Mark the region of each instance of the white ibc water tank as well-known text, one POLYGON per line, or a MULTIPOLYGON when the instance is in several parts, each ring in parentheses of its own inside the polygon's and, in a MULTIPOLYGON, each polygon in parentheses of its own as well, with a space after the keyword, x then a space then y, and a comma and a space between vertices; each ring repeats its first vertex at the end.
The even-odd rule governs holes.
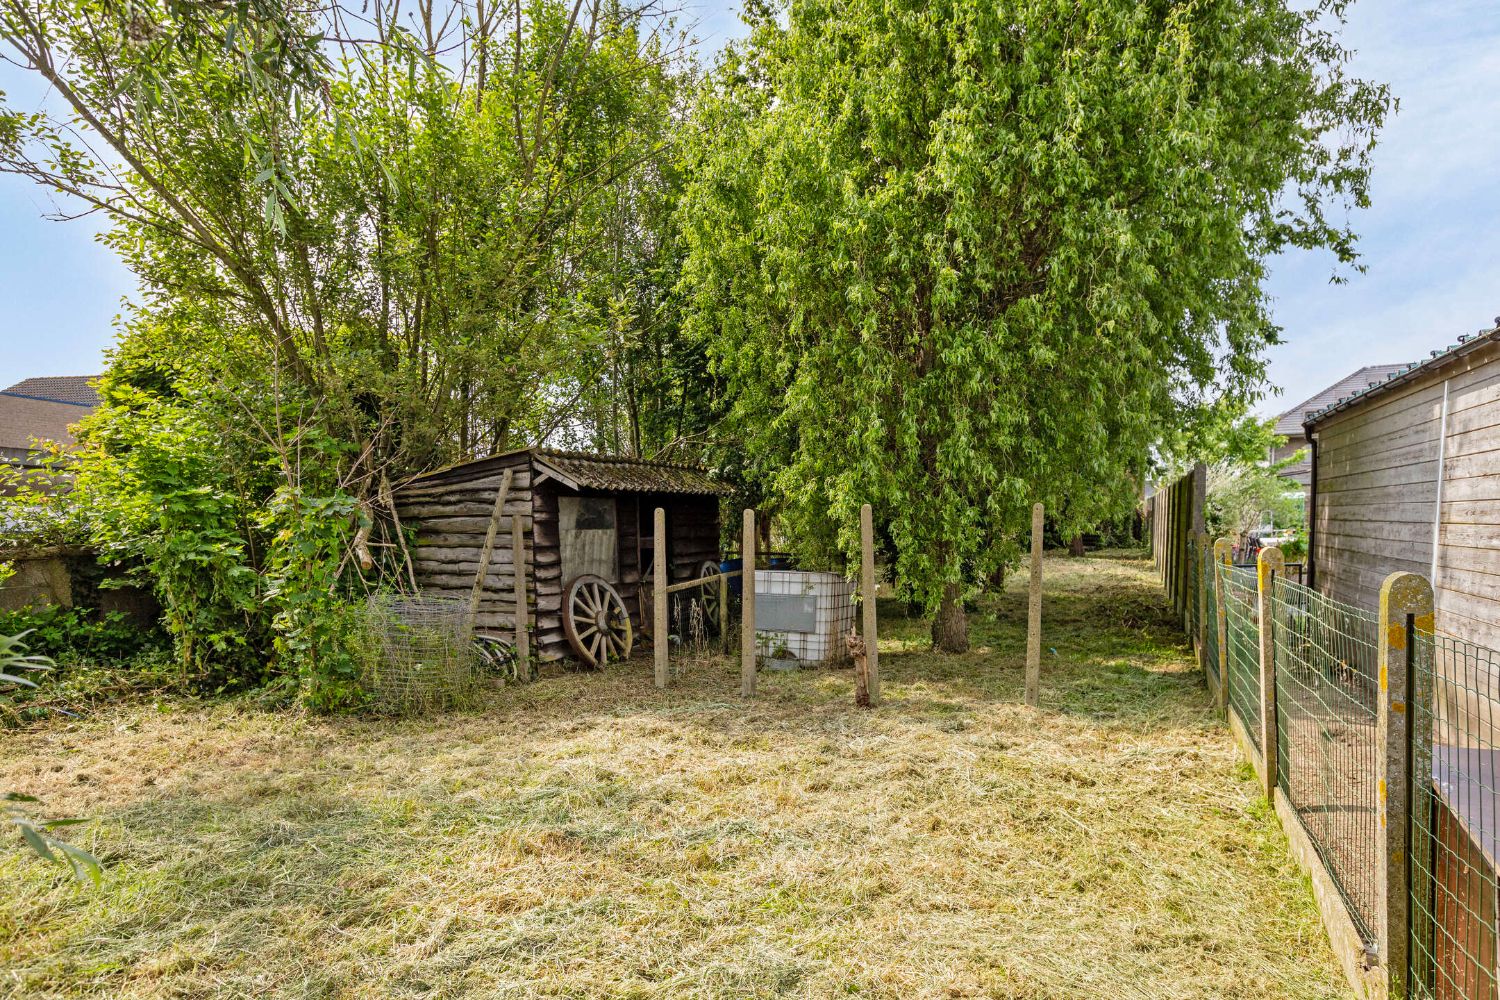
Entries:
POLYGON ((760 658, 777 660, 793 658, 809 666, 841 662, 848 658, 844 639, 854 622, 854 584, 838 573, 784 570, 760 570, 755 573, 755 626, 760 658))

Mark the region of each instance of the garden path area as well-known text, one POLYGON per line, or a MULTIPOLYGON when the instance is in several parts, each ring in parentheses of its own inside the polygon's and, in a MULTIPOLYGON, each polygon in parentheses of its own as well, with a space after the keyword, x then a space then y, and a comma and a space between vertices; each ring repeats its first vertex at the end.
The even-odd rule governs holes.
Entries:
POLYGON ((848 670, 762 675, 759 698, 741 702, 733 662, 695 670, 662 693, 651 687, 649 659, 601 675, 549 673, 534 686, 493 691, 478 710, 417 721, 323 718, 257 710, 251 702, 128 704, 89 719, 0 734, 0 786, 42 797, 47 814, 96 817, 74 837, 108 863, 103 887, 82 886, 9 844, 0 853, 0 997, 665 997, 1347 998, 1308 888, 1209 699, 1147 563, 1121 554, 1048 559, 1041 712, 1021 705, 1026 603, 1021 579, 971 614, 972 652, 943 658, 926 651, 926 625, 882 604, 883 707, 855 711, 848 670))

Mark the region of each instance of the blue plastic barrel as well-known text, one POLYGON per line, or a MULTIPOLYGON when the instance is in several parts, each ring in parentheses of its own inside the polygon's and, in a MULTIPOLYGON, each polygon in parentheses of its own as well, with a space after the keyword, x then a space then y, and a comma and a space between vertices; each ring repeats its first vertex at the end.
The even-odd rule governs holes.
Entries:
MULTIPOLYGON (((719 565, 721 573, 728 573, 741 570, 743 566, 743 560, 739 558, 722 560, 719 565)), ((732 577, 728 582, 729 591, 737 596, 742 593, 742 576, 732 577)))

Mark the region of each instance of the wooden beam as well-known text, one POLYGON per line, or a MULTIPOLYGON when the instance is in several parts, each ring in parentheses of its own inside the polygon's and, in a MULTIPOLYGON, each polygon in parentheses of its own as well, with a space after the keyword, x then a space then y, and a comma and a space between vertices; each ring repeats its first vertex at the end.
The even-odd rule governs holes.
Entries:
POLYGON ((482 595, 495 540, 503 514, 503 508, 513 477, 513 470, 506 469, 494 503, 492 514, 485 540, 480 554, 479 567, 475 577, 470 599, 470 616, 471 620, 477 612, 482 595))
POLYGON ((666 517, 664 508, 656 507, 654 514, 653 609, 653 647, 655 684, 657 688, 666 688, 668 680, 668 587, 666 543, 666 517))

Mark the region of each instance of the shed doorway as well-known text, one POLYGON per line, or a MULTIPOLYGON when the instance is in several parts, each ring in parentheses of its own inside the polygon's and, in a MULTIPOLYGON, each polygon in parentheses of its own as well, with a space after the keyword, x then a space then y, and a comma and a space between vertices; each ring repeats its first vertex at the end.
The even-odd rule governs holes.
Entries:
POLYGON ((615 497, 560 496, 558 500, 560 555, 564 582, 585 574, 599 576, 613 585, 619 585, 617 514, 615 497))

